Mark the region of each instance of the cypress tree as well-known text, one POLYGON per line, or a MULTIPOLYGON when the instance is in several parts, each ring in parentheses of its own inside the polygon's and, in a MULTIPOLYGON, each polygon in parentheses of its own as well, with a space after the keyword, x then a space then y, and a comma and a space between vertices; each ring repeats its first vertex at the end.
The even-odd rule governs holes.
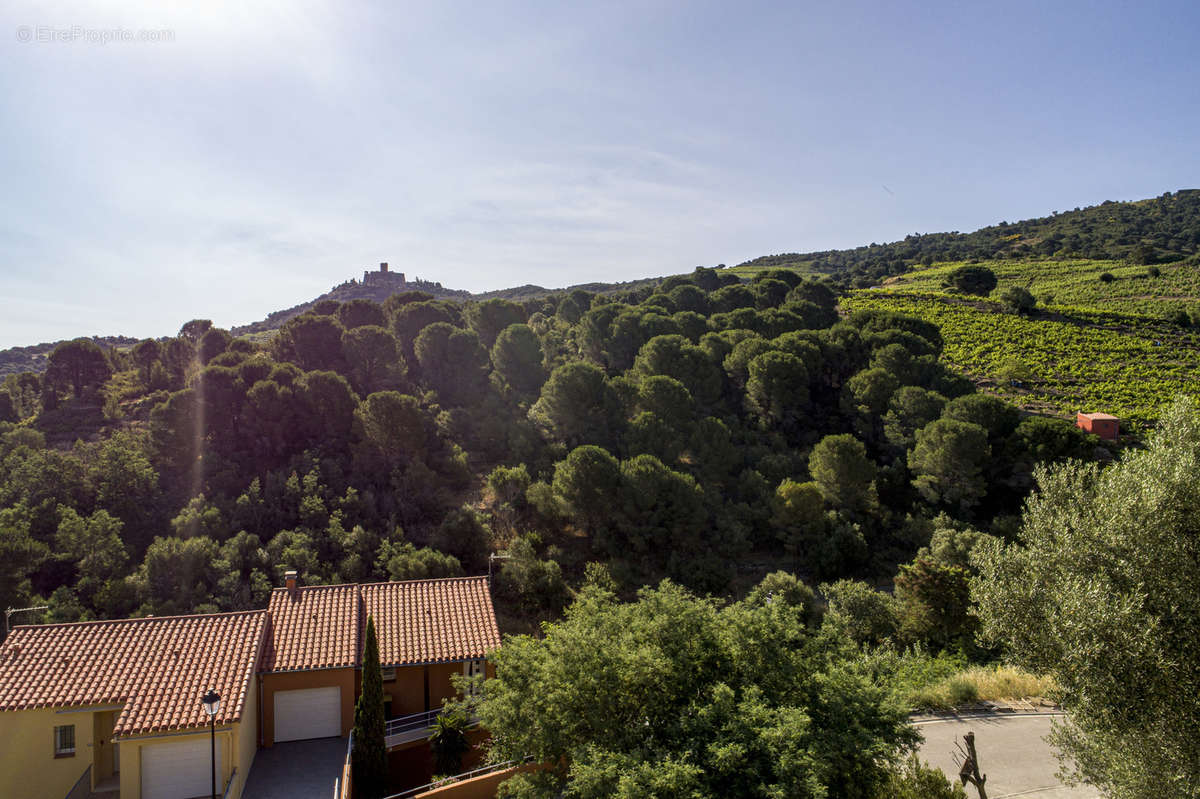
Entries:
POLYGON ((385 721, 380 658, 373 618, 368 615, 363 653, 362 690, 355 707, 354 746, 352 760, 354 794, 359 799, 377 799, 385 794, 388 779, 387 760, 384 731, 385 721))

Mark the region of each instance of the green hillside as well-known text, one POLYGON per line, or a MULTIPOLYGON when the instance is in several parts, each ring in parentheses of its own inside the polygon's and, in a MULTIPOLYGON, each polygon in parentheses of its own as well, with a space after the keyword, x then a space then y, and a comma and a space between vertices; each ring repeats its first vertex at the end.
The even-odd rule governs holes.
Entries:
POLYGON ((1103 411, 1121 416, 1128 428, 1137 429, 1156 419, 1163 405, 1179 392, 1194 390, 1200 370, 1200 340, 1187 315, 1200 311, 1200 268, 1185 262, 1150 268, 1106 260, 1063 260, 988 262, 999 283, 989 299, 963 294, 945 285, 948 275, 964 263, 939 264, 890 279, 882 289, 853 291, 842 303, 847 310, 876 309, 914 315, 939 325, 945 344, 942 360, 980 385, 1030 410, 1069 417, 1080 411, 1103 411), (1039 302, 1028 315, 1018 315, 997 299, 1010 287, 1026 288, 1039 302))
POLYGON ((1181 190, 1154 198, 1130 202, 1110 202, 1015 222, 1004 221, 969 233, 952 232, 912 234, 899 241, 883 244, 873 243, 853 249, 769 255, 747 261, 740 267, 797 268, 835 275, 844 285, 865 288, 917 266, 972 259, 990 261, 1055 257, 1129 261, 1137 263, 1170 263, 1190 259, 1194 264, 1200 252, 1200 190, 1181 190))
MULTIPOLYGON (((1185 261, 1151 267, 1110 260, 1063 259, 1026 261, 992 261, 985 265, 995 273, 999 282, 997 292, 1014 285, 1026 288, 1043 304, 1051 305, 1060 310, 1070 308, 1095 312, 1163 318, 1178 310, 1191 310, 1200 300, 1200 266, 1185 261), (1100 278, 1106 272, 1114 277, 1110 282, 1100 278)), ((947 275, 964 264, 957 262, 918 268, 884 282, 888 288, 912 291, 938 292, 944 290, 947 275)))

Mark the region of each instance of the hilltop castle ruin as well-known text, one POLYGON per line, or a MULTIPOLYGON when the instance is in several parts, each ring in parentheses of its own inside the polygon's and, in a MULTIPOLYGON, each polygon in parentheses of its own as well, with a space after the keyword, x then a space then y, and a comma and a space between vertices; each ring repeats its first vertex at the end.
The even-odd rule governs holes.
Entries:
POLYGON ((407 286, 407 282, 404 273, 395 273, 389 271, 389 267, 387 262, 380 262, 378 271, 374 272, 368 270, 364 272, 362 284, 365 286, 380 286, 401 289, 407 286))

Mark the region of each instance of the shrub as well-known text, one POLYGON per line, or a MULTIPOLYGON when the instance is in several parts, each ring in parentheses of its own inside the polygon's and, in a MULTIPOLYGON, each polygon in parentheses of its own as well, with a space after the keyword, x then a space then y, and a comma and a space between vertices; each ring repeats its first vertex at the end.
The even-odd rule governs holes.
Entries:
POLYGON ((955 659, 942 655, 935 659, 926 658, 927 664, 920 665, 919 653, 907 654, 893 673, 894 689, 905 704, 912 709, 945 709, 977 701, 1012 699, 1030 697, 1044 697, 1054 693, 1056 686, 1051 678, 1033 674, 1014 667, 1001 665, 964 668, 948 673, 954 666, 955 659))
POLYGON ((435 761, 435 770, 439 775, 455 776, 462 771, 462 757, 472 748, 466 734, 471 722, 466 712, 462 708, 454 707, 442 712, 436 717, 428 739, 435 761))
POLYGON ((1172 311, 1167 314, 1167 321, 1180 327, 1186 328, 1190 326, 1192 322, 1192 318, 1187 311, 1181 309, 1172 311))
POLYGON ((951 705, 956 706, 972 703, 978 700, 979 696, 976 684, 963 675, 958 675, 947 681, 946 686, 947 695, 951 705))
POLYGON ((541 560, 537 557, 536 548, 539 539, 532 533, 514 540, 508 551, 508 558, 504 561, 496 580, 496 593, 513 604, 523 612, 533 614, 546 611, 557 612, 568 598, 568 591, 558 563, 552 559, 541 560))
POLYGON ((1036 371, 1019 358, 1014 357, 1010 357, 1002 361, 997 368, 997 375, 1002 379, 1010 382, 1019 382, 1028 381, 1036 379, 1037 375, 1036 371))
POLYGON ((1147 276, 1152 278, 1156 278, 1161 275, 1161 271, 1157 266, 1152 266, 1147 269, 1147 276))
POLYGON ((997 285, 997 279, 993 271, 986 267, 970 265, 961 267, 952 271, 947 277, 947 284, 963 292, 985 296, 990 293, 997 285))
POLYGON ((1000 293, 999 299, 1006 307, 1015 312, 1020 314, 1024 314, 1028 313, 1034 309, 1036 305, 1036 300, 1032 294, 1025 288, 1016 286, 1012 286, 1000 293))
POLYGON ((922 763, 914 753, 892 773, 888 781, 876 795, 880 799, 966 799, 966 794, 961 785, 951 783, 941 770, 922 763))

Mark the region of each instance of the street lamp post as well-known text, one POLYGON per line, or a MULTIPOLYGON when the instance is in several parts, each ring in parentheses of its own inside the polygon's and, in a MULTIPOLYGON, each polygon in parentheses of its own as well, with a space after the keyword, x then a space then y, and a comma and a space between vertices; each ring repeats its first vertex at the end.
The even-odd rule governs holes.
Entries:
POLYGON ((220 695, 214 690, 209 690, 202 698, 202 706, 210 718, 210 738, 212 789, 212 799, 217 799, 215 759, 215 718, 220 708, 220 695))

